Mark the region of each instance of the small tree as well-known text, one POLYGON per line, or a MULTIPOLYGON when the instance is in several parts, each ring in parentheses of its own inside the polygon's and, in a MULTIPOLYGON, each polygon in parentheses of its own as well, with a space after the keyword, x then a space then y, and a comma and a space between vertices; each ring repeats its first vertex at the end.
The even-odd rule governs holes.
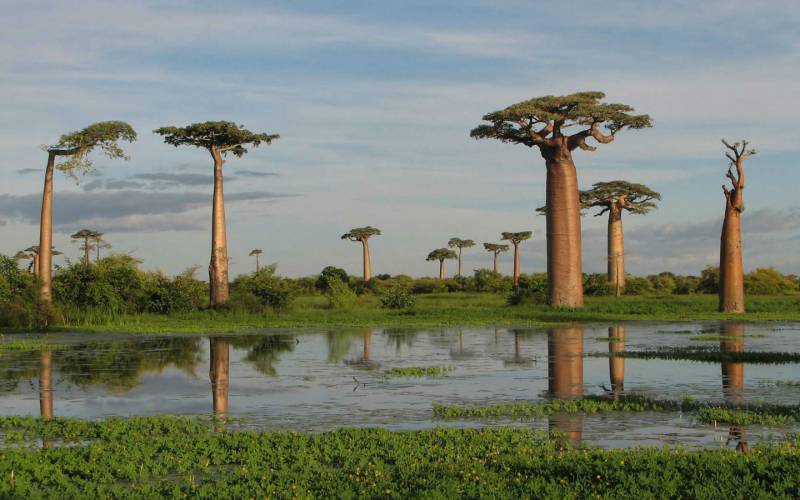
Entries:
POLYGON ((448 242, 448 247, 453 248, 458 248, 458 272, 457 276, 460 277, 462 276, 462 252, 463 248, 468 248, 472 247, 476 244, 473 240, 467 239, 463 240, 456 237, 452 237, 448 242))
POLYGON ((104 233, 95 231, 94 235, 92 237, 92 243, 96 253, 96 262, 100 261, 100 249, 108 249, 113 248, 111 244, 102 239, 104 233))
POLYGON ((719 311, 730 313, 745 313, 743 264, 741 241, 741 215, 744 211, 743 192, 745 185, 744 160, 756 153, 753 149, 747 150, 748 142, 744 141, 731 144, 723 139, 722 143, 729 150, 726 155, 730 162, 726 176, 732 184, 730 189, 723 185, 722 187, 726 201, 725 213, 721 236, 720 265, 719 311))
POLYGON ((624 251, 624 240, 622 220, 622 212, 626 211, 633 214, 645 214, 658 207, 654 201, 662 199, 660 194, 643 185, 620 180, 595 183, 592 188, 580 193, 581 204, 583 208, 601 207, 596 217, 608 213, 607 243, 608 253, 608 279, 614 290, 615 295, 619 296, 623 294, 625 285, 624 251))
POLYGON ((249 254, 249 256, 254 256, 256 261, 256 274, 258 274, 260 268, 259 261, 259 256, 264 252, 260 249, 253 249, 249 254))
POLYGON ((214 165, 214 181, 212 219, 212 243, 209 271, 210 293, 210 303, 212 307, 226 304, 229 297, 227 241, 224 202, 223 177, 222 168, 229 153, 242 158, 248 151, 245 146, 259 147, 262 143, 268 144, 279 138, 279 134, 254 133, 230 121, 208 121, 181 127, 168 126, 157 129, 153 132, 164 137, 164 142, 176 147, 186 145, 207 149, 212 158, 214 165))
POLYGON ((76 179, 78 173, 90 172, 93 167, 88 155, 96 149, 100 149, 110 159, 128 159, 119 145, 120 141, 134 142, 137 134, 129 124, 119 121, 108 121, 95 123, 79 131, 62 135, 57 144, 46 147, 48 158, 45 175, 41 215, 39 248, 43 249, 39 256, 40 295, 42 300, 48 303, 52 302, 52 252, 52 205, 53 173, 56 168, 76 179), (56 158, 64 158, 64 161, 56 165, 56 158))
POLYGON ((538 148, 546 163, 547 247, 548 275, 548 302, 553 306, 579 307, 583 305, 580 214, 577 174, 572 155, 573 150, 595 151, 595 147, 586 143, 587 139, 592 138, 599 143, 606 144, 614 140, 618 132, 625 128, 637 129, 651 126, 650 116, 629 114, 634 109, 626 105, 599 102, 606 96, 601 92, 590 91, 561 96, 543 96, 524 101, 482 117, 490 123, 478 126, 469 134, 476 139, 488 138, 538 148), (573 126, 584 127, 579 131, 565 135, 566 128, 573 126), (601 132, 600 126, 605 126, 606 133, 601 132))
POLYGON ((83 256, 82 261, 84 265, 89 265, 90 261, 89 258, 90 252, 94 247, 92 242, 95 238, 97 234, 103 234, 89 229, 83 229, 70 236, 73 241, 82 241, 80 248, 83 252, 83 256))
POLYGON ((426 258, 426 261, 439 261, 439 279, 444 282, 445 276, 444 267, 444 263, 446 259, 456 259, 457 255, 454 251, 447 248, 440 248, 430 252, 426 258))
POLYGON ((520 258, 520 251, 519 246, 521 242, 529 239, 533 236, 533 231, 524 231, 520 232, 503 232, 501 236, 502 240, 510 241, 514 247, 514 256, 513 279, 514 286, 515 288, 519 286, 520 275, 521 271, 520 258))
POLYGON ((363 266, 363 278, 366 283, 371 280, 371 261, 368 240, 373 236, 381 235, 381 231, 379 229, 369 226, 365 226, 367 227, 355 228, 346 233, 341 236, 342 241, 346 239, 355 242, 359 242, 362 244, 363 266))
POLYGON ((506 244, 483 243, 484 248, 489 252, 493 253, 493 273, 499 273, 498 258, 499 254, 508 251, 510 247, 506 244))

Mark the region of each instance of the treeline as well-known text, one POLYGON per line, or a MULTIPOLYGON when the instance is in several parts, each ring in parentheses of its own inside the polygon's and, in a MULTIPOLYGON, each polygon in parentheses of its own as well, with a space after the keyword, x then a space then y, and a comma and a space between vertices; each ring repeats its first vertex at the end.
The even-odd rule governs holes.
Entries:
MULTIPOLYGON (((197 278, 197 268, 190 268, 175 276, 140 269, 141 261, 126 255, 111 255, 90 263, 80 262, 56 266, 53 278, 53 302, 49 304, 41 300, 38 291, 39 281, 35 275, 19 267, 18 260, 0 254, 0 326, 16 328, 33 328, 63 323, 102 322, 119 315, 148 313, 164 315, 202 310, 209 307, 209 284, 197 278)), ((347 307, 360 295, 371 294, 378 296, 383 307, 402 309, 413 307, 416 294, 475 292, 509 294, 509 304, 546 302, 547 280, 545 273, 521 274, 518 288, 514 291, 513 278, 485 269, 475 270, 472 276, 441 279, 379 274, 366 282, 360 277, 350 276, 344 269, 328 266, 316 275, 298 278, 279 277, 275 264, 262 267, 255 273, 238 276, 231 284, 231 295, 225 310, 254 314, 261 314, 290 307, 294 298, 301 295, 326 296, 330 308, 347 307)), ((663 273, 642 277, 627 275, 626 295, 716 294, 719 288, 719 269, 709 266, 698 277, 663 273)), ((784 275, 771 268, 753 270, 745 276, 745 287, 749 295, 783 295, 800 293, 800 279, 793 275, 784 275)), ((605 274, 585 274, 584 279, 585 294, 594 296, 613 295, 615 290, 605 274)))

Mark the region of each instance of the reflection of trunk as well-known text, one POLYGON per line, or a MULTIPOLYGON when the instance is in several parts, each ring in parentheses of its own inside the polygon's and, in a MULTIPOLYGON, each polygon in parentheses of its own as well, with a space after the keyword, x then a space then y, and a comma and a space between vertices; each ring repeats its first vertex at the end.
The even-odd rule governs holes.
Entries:
POLYGON ((228 259, 224 200, 222 164, 224 163, 219 152, 213 152, 214 162, 214 183, 212 217, 212 248, 209 268, 210 300, 211 307, 226 304, 229 296, 228 273, 228 259))
POLYGON ((361 240, 363 249, 363 278, 365 282, 370 281, 371 277, 371 269, 370 254, 367 237, 361 240))
POLYGON ((371 353, 371 331, 364 333, 363 338, 363 355, 362 357, 363 361, 369 361, 371 353))
POLYGON ((40 354, 39 392, 40 406, 40 413, 42 418, 48 419, 53 417, 53 404, 52 381, 52 352, 43 350, 40 354))
POLYGON ((444 259, 439 260, 439 278, 442 282, 443 281, 445 280, 444 263, 444 259))
POLYGON ((609 351, 611 355, 609 359, 609 371, 612 394, 616 399, 624 390, 624 373, 625 369, 624 358, 620 356, 614 356, 614 353, 620 352, 624 350, 625 327, 619 326, 613 326, 608 329, 610 341, 609 342, 609 351))
POLYGON ((559 149, 548 153, 542 152, 546 159, 547 173, 546 187, 547 225, 548 295, 548 301, 551 306, 572 307, 583 307, 583 286, 582 279, 580 204, 576 170, 568 150, 559 149))
POLYGON ((621 296, 624 292, 625 283, 624 264, 624 242, 622 218, 622 210, 618 202, 613 201, 609 208, 608 231, 607 241, 608 249, 608 278, 610 283, 614 290, 616 296, 621 296))
POLYGON ((520 336, 518 332, 515 332, 514 336, 515 348, 515 358, 520 358, 521 352, 521 340, 520 336))
MULTIPOLYGON (((723 392, 726 403, 735 407, 743 407, 745 402, 744 393, 744 363, 738 362, 723 362, 721 365, 723 392)), ((723 331, 723 335, 727 337, 734 337, 736 339, 720 341, 720 352, 744 352, 744 323, 725 323, 723 331)), ((745 454, 749 453, 749 447, 746 427, 733 425, 729 430, 729 440, 737 440, 736 450, 745 454)))
POLYGON ((229 343, 226 339, 220 338, 210 338, 210 370, 209 374, 212 388, 213 410, 216 415, 220 417, 225 417, 228 413, 229 379, 230 355, 229 343))
POLYGON ((519 243, 514 243, 514 253, 513 276, 513 283, 514 287, 518 287, 520 278, 520 254, 519 243))
POLYGON ((499 252, 494 252, 493 265, 493 272, 498 274, 499 270, 498 264, 499 258, 499 252))
POLYGON ((42 300, 48 303, 52 301, 51 282, 52 258, 51 247, 52 249, 52 204, 53 178, 55 159, 55 153, 49 151, 44 183, 41 213, 40 230, 38 274, 40 278, 40 296, 42 300))
MULTIPOLYGON (((552 328, 548 333, 548 392, 554 399, 567 401, 581 399, 583 395, 583 328, 579 327, 552 328)), ((560 414, 549 417, 550 427, 564 433, 575 443, 579 443, 582 437, 582 416, 578 414, 560 414)))
POLYGON ((743 313, 745 309, 744 297, 743 264, 741 242, 741 213, 727 201, 721 239, 720 262, 719 308, 720 312, 737 313, 743 313))

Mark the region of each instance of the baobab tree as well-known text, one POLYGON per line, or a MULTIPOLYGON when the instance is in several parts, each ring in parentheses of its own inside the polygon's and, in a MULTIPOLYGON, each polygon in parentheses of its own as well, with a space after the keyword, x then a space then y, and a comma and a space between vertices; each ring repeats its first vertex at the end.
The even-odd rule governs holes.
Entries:
POLYGON ((448 247, 453 248, 458 248, 458 276, 461 277, 462 275, 462 252, 463 248, 469 248, 474 246, 475 244, 474 240, 467 239, 463 240, 456 237, 452 237, 448 242, 448 247))
POLYGON ((744 160, 756 153, 754 149, 747 149, 748 145, 747 141, 738 142, 731 144, 723 139, 722 142, 729 151, 725 153, 730 162, 726 176, 731 183, 731 189, 722 186, 726 202, 724 219, 721 236, 720 259, 719 312, 740 313, 745 313, 743 262, 741 243, 741 215, 744 211, 743 192, 745 185, 744 160))
POLYGON ((112 247, 112 245, 101 238, 105 233, 95 231, 91 238, 93 247, 94 247, 96 254, 96 262, 100 261, 100 249, 108 249, 112 247))
POLYGON ((625 285, 624 250, 624 239, 622 219, 622 212, 626 211, 633 214, 645 214, 658 207, 654 201, 661 199, 661 195, 642 184, 638 184, 620 180, 595 183, 591 189, 579 192, 582 208, 602 208, 595 216, 601 216, 608 212, 607 241, 608 260, 607 269, 609 282, 614 287, 615 295, 619 296, 623 294, 625 285))
POLYGON ((368 239, 374 236, 381 235, 381 231, 378 229, 367 225, 366 227, 354 228, 341 236, 341 240, 349 240, 355 242, 359 242, 362 244, 363 266, 363 278, 366 283, 371 280, 371 263, 368 239))
POLYGON ((547 175, 546 180, 548 287, 548 301, 552 306, 583 307, 583 292, 581 255, 580 205, 577 175, 572 153, 576 148, 592 152, 597 148, 586 143, 590 137, 603 144, 613 142, 617 133, 625 128, 639 129, 652 126, 650 116, 629 114, 634 110, 628 105, 599 102, 606 96, 601 92, 580 92, 571 95, 538 97, 512 105, 482 117, 491 124, 480 125, 471 131, 471 137, 478 139, 490 138, 537 148, 545 161, 547 175), (582 130, 566 135, 563 130, 571 126, 583 126, 582 130), (600 131, 602 125, 607 133, 600 131))
POLYGON ((269 144, 279 138, 279 134, 254 133, 230 121, 207 121, 207 122, 191 124, 185 127, 166 126, 158 129, 153 132, 164 137, 164 142, 176 147, 186 145, 207 149, 214 162, 214 185, 213 189, 211 255, 209 268, 210 302, 212 307, 223 305, 228 302, 229 294, 228 271, 228 260, 222 168, 229 153, 242 158, 248 151, 245 146, 259 147, 262 143, 269 144))
POLYGON ((533 236, 533 231, 524 231, 520 232, 504 232, 500 235, 502 240, 510 241, 514 247, 513 283, 515 288, 519 286, 520 275, 521 271, 520 258, 520 251, 519 246, 521 242, 529 239, 533 236))
MULTIPOLYGON (((39 273, 39 249, 38 245, 27 247, 24 251, 20 251, 14 256, 18 260, 26 260, 30 259, 31 263, 28 268, 28 271, 36 275, 39 273)), ((62 252, 58 251, 51 247, 51 255, 54 256, 62 255, 62 252)))
POLYGON ((83 241, 80 248, 84 252, 83 261, 84 265, 89 265, 90 261, 89 259, 90 251, 94 248, 92 242, 96 237, 99 238, 98 234, 102 237, 102 233, 96 233, 98 232, 88 229, 83 229, 70 236, 73 241, 83 241))
POLYGON ((111 159, 129 159, 119 145, 120 141, 134 142, 137 134, 129 124, 119 121, 96 122, 81 130, 62 135, 56 144, 46 147, 48 158, 45 174, 41 214, 39 246, 42 250, 39 256, 40 295, 42 300, 48 303, 52 301, 52 228, 52 209, 53 173, 56 168, 73 178, 77 178, 77 174, 90 172, 94 168, 88 156, 93 150, 98 149, 111 159), (62 162, 56 165, 56 158, 65 158, 62 162))
POLYGON ((260 249, 253 249, 249 254, 249 256, 254 256, 256 261, 256 273, 257 275, 260 269, 259 260, 259 256, 264 252, 260 249))
POLYGON ((508 244, 483 243, 484 248, 489 252, 493 253, 493 273, 499 273, 498 258, 499 254, 508 251, 510 247, 508 244))
POLYGON ((445 277, 444 267, 444 263, 446 259, 456 259, 457 257, 456 253, 448 248, 440 248, 430 252, 426 258, 426 261, 439 261, 439 279, 444 281, 445 277))

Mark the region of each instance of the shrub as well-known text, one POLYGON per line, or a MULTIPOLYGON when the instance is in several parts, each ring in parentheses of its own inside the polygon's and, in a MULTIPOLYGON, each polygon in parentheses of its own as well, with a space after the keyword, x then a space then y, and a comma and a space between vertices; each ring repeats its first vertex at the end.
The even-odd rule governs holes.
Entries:
POLYGON ((698 293, 714 294, 718 293, 719 287, 719 267, 707 266, 701 273, 697 288, 698 293))
POLYGON ((652 282, 646 278, 627 275, 626 277, 625 292, 626 295, 650 295, 655 294, 656 290, 652 282))
POLYGON ((326 295, 328 299, 328 307, 334 309, 343 309, 352 306, 356 300, 356 294, 347 284, 343 282, 335 275, 332 275, 327 278, 327 290, 326 295))
POLYGON ((672 273, 664 272, 657 275, 652 275, 647 278, 653 285, 655 293, 665 295, 672 294, 676 288, 676 283, 674 275, 672 273))
POLYGON ((513 286, 513 279, 487 269, 479 269, 474 271, 474 275, 472 281, 474 291, 481 292, 495 292, 493 293, 507 292, 511 290, 513 286))
POLYGON ((381 307, 389 309, 413 309, 416 304, 416 299, 407 287, 399 286, 395 286, 381 293, 380 297, 381 307))
POLYGON ((596 273, 594 274, 586 274, 584 277, 584 294, 588 296, 606 296, 615 294, 613 285, 609 282, 606 274, 600 274, 596 273))
POLYGON ((258 309, 258 305, 276 310, 284 309, 289 306, 294 295, 293 291, 289 283, 276 276, 277 265, 273 264, 262 268, 256 273, 252 275, 239 275, 231 286, 236 293, 231 307, 236 307, 251 311, 258 309))
POLYGON ((698 287, 700 282, 700 278, 693 276, 675 276, 675 287, 672 293, 682 295, 698 293, 698 287))
POLYGON ((414 281, 412 288, 412 292, 416 294, 435 293, 446 292, 448 287, 440 280, 433 278, 421 278, 414 281))
POLYGON ((520 278, 519 287, 510 294, 506 302, 510 305, 521 305, 529 303, 534 304, 544 304, 547 300, 548 287, 546 275, 539 274, 533 275, 522 275, 520 278))
POLYGON ((336 277, 341 282, 345 284, 349 284, 349 276, 345 270, 334 266, 326 266, 321 272, 314 286, 321 292, 328 292, 329 278, 336 277))
POLYGON ((793 281, 785 277, 773 268, 759 268, 749 273, 744 276, 744 284, 746 293, 757 295, 784 295, 796 293, 796 287, 793 281))

